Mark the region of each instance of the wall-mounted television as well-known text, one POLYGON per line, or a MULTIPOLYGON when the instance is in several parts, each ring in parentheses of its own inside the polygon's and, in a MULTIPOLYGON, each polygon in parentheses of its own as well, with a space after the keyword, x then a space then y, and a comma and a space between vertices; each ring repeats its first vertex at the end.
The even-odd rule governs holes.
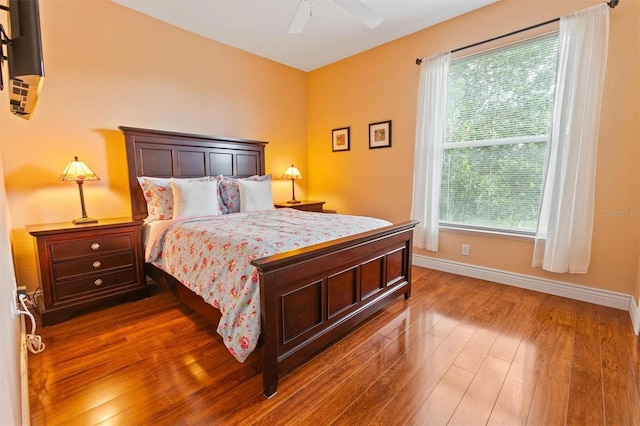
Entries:
POLYGON ((9 90, 10 109, 15 115, 25 119, 30 119, 35 107, 44 79, 44 68, 41 37, 38 0, 9 0, 9 12, 10 36, 7 40, 3 40, 3 44, 7 45, 7 57, 9 73, 9 90))

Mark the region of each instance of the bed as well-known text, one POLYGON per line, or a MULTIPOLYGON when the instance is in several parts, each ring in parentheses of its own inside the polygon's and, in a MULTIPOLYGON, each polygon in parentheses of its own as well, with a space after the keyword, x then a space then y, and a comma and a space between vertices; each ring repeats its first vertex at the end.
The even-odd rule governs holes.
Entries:
MULTIPOLYGON (((406 221, 252 260, 259 282, 260 339, 259 346, 262 368, 264 396, 271 397, 276 393, 280 375, 309 359, 401 295, 407 300, 411 295, 411 271, 412 237, 416 221, 406 221)), ((222 175, 234 178, 245 178, 265 175, 265 142, 145 129, 120 126, 125 138, 133 219, 147 218, 147 204, 138 180, 141 176, 167 178, 193 178, 222 175)), ((154 280, 170 290, 183 302, 214 324, 219 324, 221 312, 185 286, 176 278, 151 263, 145 263, 145 273, 154 280)))

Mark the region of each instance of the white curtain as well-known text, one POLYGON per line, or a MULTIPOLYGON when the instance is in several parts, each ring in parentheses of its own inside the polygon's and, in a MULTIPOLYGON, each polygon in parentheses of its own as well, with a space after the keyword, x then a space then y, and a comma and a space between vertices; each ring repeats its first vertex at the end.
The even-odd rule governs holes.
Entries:
POLYGON ((533 265, 553 272, 586 273, 589 265, 594 211, 595 171, 601 99, 607 59, 609 24, 609 6, 605 3, 600 4, 560 19, 559 52, 555 99, 550 132, 549 159, 534 250, 533 265))
POLYGON ((414 246, 432 251, 438 251, 438 235, 440 190, 442 170, 443 148, 445 133, 445 118, 447 98, 447 81, 451 54, 448 52, 422 60, 417 105, 417 118, 414 163, 414 174, 412 208, 411 218, 420 222, 414 232, 414 246))

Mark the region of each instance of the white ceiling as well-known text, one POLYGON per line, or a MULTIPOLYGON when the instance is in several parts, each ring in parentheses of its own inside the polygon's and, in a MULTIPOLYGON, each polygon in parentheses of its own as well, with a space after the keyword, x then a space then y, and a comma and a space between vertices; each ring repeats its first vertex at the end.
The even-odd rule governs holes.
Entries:
POLYGON ((301 34, 288 34, 288 28, 301 0, 111 0, 124 6, 208 38, 304 71, 309 71, 380 45, 489 4, 499 0, 361 0, 368 6, 384 18, 383 23, 372 29, 367 27, 333 0, 311 0, 312 14, 301 34))

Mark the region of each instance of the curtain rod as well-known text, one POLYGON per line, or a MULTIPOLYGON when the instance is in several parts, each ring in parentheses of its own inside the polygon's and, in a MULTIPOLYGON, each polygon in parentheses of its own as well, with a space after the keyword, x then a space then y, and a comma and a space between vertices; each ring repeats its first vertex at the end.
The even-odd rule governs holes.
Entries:
MULTIPOLYGON (((504 38, 523 32, 527 31, 546 25, 556 22, 560 21, 560 17, 553 19, 540 23, 521 29, 513 31, 509 33, 498 36, 485 40, 452 50, 451 53, 453 53, 495 41, 504 38)), ((611 0, 607 3, 611 9, 615 8, 619 2, 619 0, 611 0)), ((422 62, 422 58, 417 58, 415 62, 419 66, 422 62)))

